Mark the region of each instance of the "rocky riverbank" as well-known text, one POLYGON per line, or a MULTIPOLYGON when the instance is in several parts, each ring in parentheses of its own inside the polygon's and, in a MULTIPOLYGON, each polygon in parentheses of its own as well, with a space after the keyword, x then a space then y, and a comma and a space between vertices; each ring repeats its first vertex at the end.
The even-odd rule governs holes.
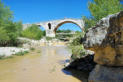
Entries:
POLYGON ((122 82, 123 80, 123 46, 123 11, 122 11, 116 14, 110 15, 106 17, 101 19, 97 24, 97 25, 89 29, 88 30, 85 34, 84 38, 83 39, 83 44, 85 48, 91 50, 95 52, 95 53, 92 57, 88 55, 88 56, 84 57, 86 58, 77 59, 70 64, 72 65, 68 65, 68 68, 74 68, 76 69, 81 68, 82 71, 85 71, 86 68, 87 70, 89 66, 87 65, 91 65, 94 67, 89 71, 91 71, 89 75, 88 82, 122 82), (92 64, 94 62, 97 64, 92 64), (95 67, 93 66, 96 65, 95 67))
POLYGON ((30 49, 23 48, 11 47, 0 47, 0 56, 5 56, 6 57, 11 56, 20 52, 30 51, 28 50, 30 49))

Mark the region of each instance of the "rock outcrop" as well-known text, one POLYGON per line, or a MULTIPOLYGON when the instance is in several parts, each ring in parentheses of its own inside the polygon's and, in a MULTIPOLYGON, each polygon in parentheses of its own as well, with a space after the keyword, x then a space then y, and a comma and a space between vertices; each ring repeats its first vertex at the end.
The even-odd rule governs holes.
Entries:
POLYGON ((92 72, 91 71, 88 79, 88 82, 123 82, 123 67, 111 67, 99 65, 96 65, 96 66, 92 72))
POLYGON ((94 55, 86 55, 88 56, 78 59, 80 58, 73 60, 75 61, 73 61, 68 65, 67 66, 65 69, 74 69, 82 71, 93 71, 91 70, 95 67, 96 63, 93 61, 94 55))
POLYGON ((106 17, 101 19, 97 24, 97 25, 91 28, 87 31, 83 40, 84 47, 87 49, 89 49, 95 52, 94 61, 99 64, 103 65, 112 66, 123 66, 123 11, 122 11, 118 13, 113 15, 110 15, 106 17))

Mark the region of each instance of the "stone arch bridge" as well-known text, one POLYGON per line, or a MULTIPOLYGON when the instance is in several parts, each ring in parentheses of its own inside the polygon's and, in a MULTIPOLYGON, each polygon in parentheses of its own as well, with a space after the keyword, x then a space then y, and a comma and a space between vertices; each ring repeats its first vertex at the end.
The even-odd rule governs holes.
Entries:
MULTIPOLYGON (((84 30, 84 23, 82 19, 76 19, 66 18, 64 19, 56 20, 44 22, 34 23, 32 23, 42 27, 46 30, 46 36, 49 37, 55 37, 56 31, 60 26, 66 23, 72 23, 78 25, 83 32, 84 30)), ((25 29, 32 25, 33 24, 23 24, 23 29, 25 29)))

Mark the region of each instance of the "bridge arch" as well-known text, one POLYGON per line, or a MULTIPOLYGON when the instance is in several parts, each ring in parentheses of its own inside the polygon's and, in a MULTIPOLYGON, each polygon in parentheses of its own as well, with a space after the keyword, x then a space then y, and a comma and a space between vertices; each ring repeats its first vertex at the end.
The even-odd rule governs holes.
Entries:
MULTIPOLYGON (((68 23, 72 23, 78 26, 78 28, 79 26, 83 33, 84 31, 84 21, 81 19, 80 19, 66 18, 64 19, 56 20, 41 22, 37 23, 33 23, 37 25, 40 27, 40 26, 43 27, 44 27, 46 34, 47 37, 55 37, 56 31, 61 25, 68 23)), ((31 24, 23 24, 23 30, 27 28, 29 28, 27 27, 33 24, 31 24)))
POLYGON ((83 28, 82 22, 80 22, 72 20, 71 21, 69 20, 66 20, 59 22, 54 29, 54 33, 56 33, 56 30, 61 26, 64 24, 71 23, 76 25, 82 30, 80 31, 84 31, 84 26, 83 28))

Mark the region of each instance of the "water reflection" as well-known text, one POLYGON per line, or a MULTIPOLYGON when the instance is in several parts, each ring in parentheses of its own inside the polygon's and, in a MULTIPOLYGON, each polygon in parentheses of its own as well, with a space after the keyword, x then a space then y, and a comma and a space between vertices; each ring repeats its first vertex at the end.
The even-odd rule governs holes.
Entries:
POLYGON ((87 81, 89 74, 89 72, 85 71, 73 70, 75 69, 70 70, 62 69, 62 72, 66 74, 67 75, 71 75, 75 77, 81 81, 82 82, 89 82, 87 81))

